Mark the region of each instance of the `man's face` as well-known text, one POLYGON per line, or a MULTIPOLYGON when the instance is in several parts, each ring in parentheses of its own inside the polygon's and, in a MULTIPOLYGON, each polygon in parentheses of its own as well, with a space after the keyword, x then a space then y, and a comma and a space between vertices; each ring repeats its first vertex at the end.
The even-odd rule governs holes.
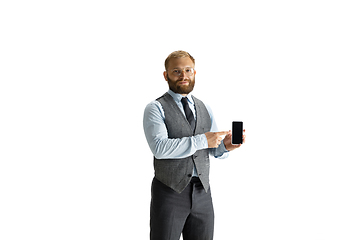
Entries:
POLYGON ((168 68, 164 73, 165 80, 168 82, 170 90, 174 91, 173 92, 185 95, 189 94, 193 89, 195 84, 195 76, 196 72, 194 69, 194 64, 191 59, 187 57, 181 58, 175 58, 170 60, 168 68))

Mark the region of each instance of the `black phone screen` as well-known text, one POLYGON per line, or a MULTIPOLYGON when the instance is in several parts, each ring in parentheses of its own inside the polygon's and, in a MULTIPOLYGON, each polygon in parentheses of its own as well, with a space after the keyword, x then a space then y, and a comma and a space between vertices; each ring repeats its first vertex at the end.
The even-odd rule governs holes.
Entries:
POLYGON ((232 144, 242 144, 243 134, 243 122, 239 121, 235 121, 233 122, 232 123, 232 144))

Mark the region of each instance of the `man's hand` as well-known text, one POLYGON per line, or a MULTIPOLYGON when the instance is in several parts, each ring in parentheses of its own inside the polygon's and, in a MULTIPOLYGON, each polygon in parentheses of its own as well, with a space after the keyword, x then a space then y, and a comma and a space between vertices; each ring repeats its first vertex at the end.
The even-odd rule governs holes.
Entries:
POLYGON ((230 131, 223 131, 221 132, 209 132, 205 133, 205 135, 207 139, 208 144, 208 148, 217 148, 220 144, 222 140, 222 136, 230 133, 230 131))
MULTIPOLYGON (((233 145, 231 142, 232 134, 230 130, 229 132, 225 137, 223 141, 224 144, 226 149, 229 151, 231 151, 240 147, 242 144, 233 145)), ((243 131, 243 143, 245 143, 245 139, 246 137, 245 132, 245 128, 243 131)))

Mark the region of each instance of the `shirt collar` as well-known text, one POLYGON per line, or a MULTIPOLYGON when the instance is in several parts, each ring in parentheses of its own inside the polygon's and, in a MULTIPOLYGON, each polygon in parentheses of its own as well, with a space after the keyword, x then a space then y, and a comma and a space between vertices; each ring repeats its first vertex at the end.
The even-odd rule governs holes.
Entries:
MULTIPOLYGON (((173 98, 177 103, 182 101, 180 100, 184 97, 180 94, 176 93, 169 89, 168 92, 173 98)), ((192 94, 190 93, 185 97, 187 97, 189 102, 192 104, 194 104, 193 97, 192 99, 192 94)))

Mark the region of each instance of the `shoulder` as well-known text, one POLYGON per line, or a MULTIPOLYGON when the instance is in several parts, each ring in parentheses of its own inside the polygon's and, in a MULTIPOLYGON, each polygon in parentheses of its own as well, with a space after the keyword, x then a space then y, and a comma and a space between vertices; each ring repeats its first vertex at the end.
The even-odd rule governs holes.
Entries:
POLYGON ((172 96, 167 92, 161 96, 155 100, 159 102, 164 101, 169 101, 167 100, 172 99, 172 96))
POLYGON ((160 111, 162 110, 162 107, 159 101, 158 100, 154 100, 152 101, 146 105, 145 110, 145 112, 160 111))
POLYGON ((150 120, 159 119, 164 119, 164 112, 162 106, 159 101, 155 100, 153 100, 145 107, 144 114, 144 121, 145 119, 150 120))

